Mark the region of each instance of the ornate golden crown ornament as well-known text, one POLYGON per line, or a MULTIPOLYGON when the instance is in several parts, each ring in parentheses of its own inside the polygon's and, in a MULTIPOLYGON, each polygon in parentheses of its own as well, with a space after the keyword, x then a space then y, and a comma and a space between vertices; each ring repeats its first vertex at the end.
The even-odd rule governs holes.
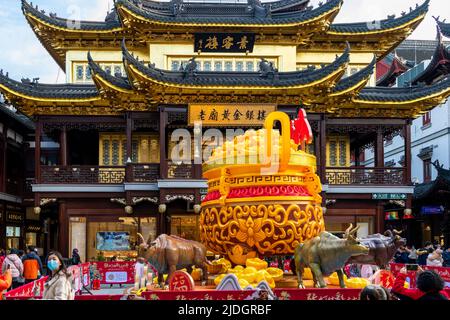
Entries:
POLYGON ((212 155, 203 165, 203 177, 208 180, 208 192, 201 205, 200 234, 202 241, 213 252, 224 255, 236 264, 244 264, 247 258, 270 255, 292 255, 297 245, 317 235, 324 230, 324 224, 320 193, 322 189, 320 180, 316 173, 316 157, 304 152, 306 143, 310 144, 313 136, 303 108, 297 120, 290 121, 288 115, 282 112, 270 113, 265 122, 264 129, 247 131, 244 135, 235 137, 233 141, 227 141, 221 147, 215 148, 212 155), (275 122, 281 122, 282 134, 272 128, 275 122))

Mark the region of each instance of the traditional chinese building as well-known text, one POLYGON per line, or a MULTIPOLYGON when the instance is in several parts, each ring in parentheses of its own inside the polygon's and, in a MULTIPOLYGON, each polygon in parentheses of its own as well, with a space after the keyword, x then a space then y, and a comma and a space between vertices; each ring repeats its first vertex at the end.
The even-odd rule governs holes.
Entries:
POLYGON ((413 190, 411 182, 410 133, 411 120, 444 101, 450 93, 450 78, 429 85, 404 88, 376 87, 376 65, 413 32, 428 12, 428 0, 398 17, 392 16, 380 21, 343 24, 332 23, 343 5, 343 0, 329 0, 317 7, 310 6, 307 0, 286 0, 264 3, 256 0, 245 3, 203 3, 182 1, 158 2, 143 0, 117 0, 113 9, 102 22, 73 21, 44 12, 22 0, 24 16, 45 48, 66 73, 67 84, 52 85, 10 79, 3 71, 0 75, 0 89, 8 100, 35 121, 35 179, 32 185, 36 213, 48 207, 58 218, 58 249, 66 255, 76 246, 85 260, 104 250, 98 243, 104 243, 104 232, 124 232, 130 235, 131 242, 137 242, 137 232, 153 237, 161 233, 172 233, 197 240, 199 206, 206 191, 206 183, 202 178, 200 165, 191 160, 178 163, 171 158, 179 139, 173 139, 179 128, 189 128, 193 136, 214 127, 220 130, 259 128, 270 111, 281 110, 295 118, 299 107, 306 108, 315 138, 309 150, 317 156, 317 169, 324 185, 323 204, 326 208, 327 230, 341 232, 351 223, 361 225, 361 235, 384 230, 384 207, 389 199, 400 198, 409 209, 413 190), (399 134, 404 136, 405 162, 401 167, 385 168, 383 141, 399 134), (43 138, 58 142, 57 164, 44 164, 41 160, 43 138), (372 167, 360 166, 365 148, 375 148, 376 160, 372 167), (202 129, 194 129, 194 122, 202 120, 202 129))
MULTIPOLYGON (((428 241, 439 242, 445 238, 448 245, 448 205, 442 196, 444 191, 440 189, 447 171, 438 166, 432 164, 437 161, 446 168, 450 165, 450 156, 449 147, 450 135, 449 120, 450 116, 449 109, 449 101, 434 108, 412 122, 411 146, 412 180, 416 184, 413 200, 413 215, 405 217, 402 213, 397 201, 392 201, 389 211, 390 215, 386 215, 391 225, 398 229, 403 229, 410 243, 421 246, 428 241)), ((413 85, 420 85, 425 86, 432 83, 436 83, 449 76, 450 68, 450 52, 447 45, 444 41, 443 33, 438 25, 436 41, 434 43, 434 51, 424 60, 419 62, 412 68, 400 74, 393 72, 399 65, 394 59, 386 74, 381 76, 380 81, 389 79, 399 87, 409 87, 413 85)), ((385 143, 385 166, 400 167, 404 159, 403 145, 405 140, 398 136, 385 143)), ((374 160, 373 154, 366 157, 366 164, 373 164, 374 160)), ((419 57, 424 55, 418 52, 419 57)), ((419 46, 420 49, 427 46, 419 46)))
MULTIPOLYGON (((22 247, 26 245, 40 246, 42 238, 39 216, 32 215, 33 211, 26 213, 27 199, 32 198, 31 189, 27 188, 26 182, 27 174, 25 169, 26 157, 29 147, 26 142, 28 135, 33 133, 34 129, 34 125, 32 121, 25 116, 18 113, 12 108, 0 101, 0 234, 0 247, 8 249, 22 247)), ((34 202, 30 202, 28 206, 32 208, 34 202)))

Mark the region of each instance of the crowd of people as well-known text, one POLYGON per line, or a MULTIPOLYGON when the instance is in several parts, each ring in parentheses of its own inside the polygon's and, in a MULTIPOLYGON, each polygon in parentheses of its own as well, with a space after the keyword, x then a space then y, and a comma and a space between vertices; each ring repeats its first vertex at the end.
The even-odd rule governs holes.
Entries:
POLYGON ((414 246, 403 246, 398 249, 394 258, 395 263, 406 264, 417 264, 422 266, 445 267, 450 267, 450 247, 444 249, 438 244, 433 245, 431 242, 427 242, 423 248, 416 249, 414 246))
MULTIPOLYGON (((394 262, 404 264, 415 264, 419 265, 417 272, 416 287, 411 289, 404 285, 408 276, 408 271, 406 267, 402 268, 397 275, 391 290, 378 285, 369 285, 361 291, 360 300, 449 300, 449 295, 444 291, 445 281, 433 270, 424 270, 419 266, 439 266, 450 267, 450 248, 445 249, 427 242, 424 247, 419 249, 409 246, 399 248, 394 258, 394 262)), ((51 300, 74 300, 73 279, 67 268, 68 266, 59 252, 53 251, 48 254, 44 265, 36 249, 30 246, 25 252, 15 249, 11 249, 8 254, 5 250, 0 249, 0 264, 1 268, 0 281, 0 301, 4 291, 14 289, 20 286, 38 279, 43 276, 48 276, 43 288, 42 299, 51 300)), ((74 249, 68 264, 78 264, 82 262, 77 249, 74 249)), ((137 258, 135 269, 136 274, 141 274, 145 263, 144 258, 137 258)))
POLYGON ((71 258, 67 263, 59 252, 55 251, 50 252, 45 259, 45 268, 36 248, 30 245, 25 251, 16 249, 10 249, 9 253, 0 248, 0 265, 1 269, 0 280, 0 301, 3 297, 3 293, 5 290, 9 291, 36 280, 44 276, 48 276, 43 289, 42 298, 48 300, 73 300, 74 296, 72 275, 67 270, 68 265, 78 265, 81 261, 77 248, 73 250, 71 258))

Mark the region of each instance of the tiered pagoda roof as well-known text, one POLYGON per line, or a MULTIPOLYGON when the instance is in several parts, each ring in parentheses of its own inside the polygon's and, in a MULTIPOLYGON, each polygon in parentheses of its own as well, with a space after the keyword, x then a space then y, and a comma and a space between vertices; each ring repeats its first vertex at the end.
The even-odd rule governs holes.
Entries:
POLYGON ((440 21, 438 16, 437 18, 435 18, 439 27, 441 31, 444 36, 450 38, 450 23, 446 23, 446 20, 440 21))
MULTIPOLYGON (((450 170, 444 169, 442 165, 439 164, 439 161, 435 161, 433 164, 436 169, 438 173, 437 178, 433 181, 420 184, 416 185, 414 189, 414 193, 413 196, 414 200, 425 200, 430 197, 436 198, 440 196, 439 191, 442 190, 449 191, 450 187, 450 170)), ((448 197, 448 195, 444 193, 444 197, 448 197)))
POLYGON ((38 37, 60 66, 65 70, 65 53, 69 50, 79 50, 85 47, 107 49, 117 49, 122 38, 126 38, 131 48, 145 48, 146 44, 153 41, 157 43, 179 41, 192 42, 193 34, 198 32, 219 31, 229 32, 230 28, 237 31, 255 32, 257 44, 296 44, 304 50, 345 50, 345 42, 349 42, 355 51, 374 52, 380 60, 410 34, 420 24, 428 10, 429 0, 425 0, 423 4, 397 18, 393 15, 384 20, 368 22, 340 24, 332 24, 342 6, 344 0, 329 0, 315 8, 308 6, 308 0, 283 0, 261 4, 259 0, 250 0, 245 4, 209 3, 192 3, 181 0, 173 0, 169 2, 158 2, 146 0, 116 0, 114 9, 107 16, 105 20, 100 22, 74 21, 57 17, 54 13, 48 15, 29 4, 26 0, 22 0, 23 12, 38 37))
MULTIPOLYGON (((377 61, 390 51, 391 47, 411 33, 423 18, 428 9, 429 0, 397 18, 391 16, 381 22, 346 24, 331 24, 334 18, 340 10, 343 0, 330 0, 316 8, 308 7, 308 0, 283 0, 262 4, 257 0, 249 0, 247 4, 209 4, 178 1, 158 2, 146 0, 118 0, 104 22, 71 21, 59 18, 54 14, 48 15, 22 0, 24 14, 38 36, 50 52, 63 66, 65 50, 85 47, 95 50, 96 44, 103 49, 113 48, 117 51, 122 41, 122 53, 126 76, 109 74, 96 63, 89 53, 87 58, 94 84, 84 84, 46 85, 24 79, 20 82, 10 79, 7 74, 0 73, 0 89, 7 99, 28 115, 55 114, 120 114, 126 111, 145 111, 162 104, 214 103, 274 103, 285 106, 303 104, 309 112, 326 112, 338 117, 385 117, 408 118, 415 117, 444 101, 450 94, 450 78, 443 77, 429 85, 420 83, 408 88, 365 87, 373 74, 377 61), (277 38, 278 43, 292 43, 294 33, 296 42, 302 51, 313 50, 336 51, 336 47, 342 46, 341 54, 330 64, 319 67, 310 66, 305 70, 289 72, 280 72, 262 58, 257 72, 233 72, 199 71, 194 57, 183 69, 176 71, 163 70, 141 61, 128 50, 125 44, 133 49, 147 46, 150 41, 173 41, 174 37, 183 37, 184 41, 192 41, 193 33, 210 30, 229 30, 230 26, 235 30, 253 31, 257 36, 256 42, 271 43, 277 38), (374 58, 366 68, 348 78, 343 78, 349 63, 350 51, 361 52, 373 49, 374 58)), ((436 56, 437 65, 442 66, 442 58, 447 51, 442 49, 436 56)), ((393 68, 385 81, 390 83, 398 68, 393 68)))
POLYGON ((24 80, 20 82, 11 79, 6 75, 0 72, 0 89, 8 99, 28 115, 47 114, 119 114, 124 111, 145 111, 162 104, 175 104, 228 102, 275 103, 281 105, 298 105, 301 101, 310 112, 326 112, 338 117, 353 117, 370 116, 408 118, 417 116, 444 101, 450 94, 450 78, 448 77, 429 86, 422 84, 406 88, 365 87, 374 71, 376 56, 368 67, 349 77, 342 78, 348 66, 350 51, 349 47, 333 62, 320 68, 310 67, 305 70, 292 72, 279 72, 268 61, 261 60, 259 72, 215 72, 197 71, 194 58, 181 71, 171 71, 159 69, 138 60, 123 44, 122 48, 126 77, 105 73, 89 54, 88 58, 94 84, 79 85, 75 84, 53 85, 45 85, 24 80))
POLYGON ((411 68, 396 55, 394 54, 389 68, 381 77, 377 79, 377 86, 388 87, 390 87, 395 84, 396 78, 411 68))
POLYGON ((422 83, 430 84, 449 74, 450 72, 450 50, 444 45, 440 28, 438 25, 437 35, 438 43, 436 49, 430 62, 427 67, 423 72, 419 74, 411 81, 413 85, 424 82, 422 83))

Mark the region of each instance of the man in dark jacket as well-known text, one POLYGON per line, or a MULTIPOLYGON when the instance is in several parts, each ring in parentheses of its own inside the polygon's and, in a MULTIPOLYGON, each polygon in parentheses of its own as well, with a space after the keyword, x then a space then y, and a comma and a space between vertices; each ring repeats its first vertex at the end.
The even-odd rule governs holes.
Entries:
POLYGON ((71 264, 73 265, 77 265, 81 263, 81 258, 78 252, 78 249, 76 248, 74 248, 72 253, 71 264))
POLYGON ((433 246, 431 242, 426 242, 425 245, 425 247, 418 250, 417 251, 418 257, 417 262, 420 266, 421 265, 425 266, 427 263, 428 254, 432 253, 434 251, 433 246))
POLYGON ((42 277, 43 273, 43 268, 41 260, 34 250, 34 247, 30 246, 27 249, 27 254, 22 257, 22 261, 24 266, 24 273, 25 283, 28 283, 37 280, 39 277, 39 273, 42 277))

